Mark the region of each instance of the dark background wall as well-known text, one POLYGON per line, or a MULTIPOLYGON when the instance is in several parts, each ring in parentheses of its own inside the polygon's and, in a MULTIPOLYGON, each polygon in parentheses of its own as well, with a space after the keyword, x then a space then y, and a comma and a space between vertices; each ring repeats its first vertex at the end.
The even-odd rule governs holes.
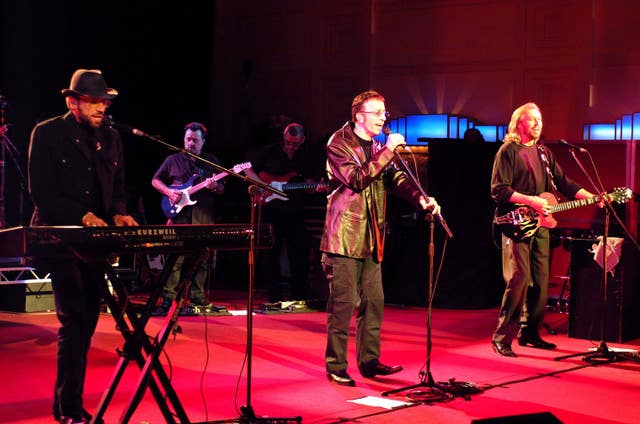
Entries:
MULTIPOLYGON (((540 104, 545 120, 545 140, 581 141, 583 123, 612 123, 622 115, 640 111, 640 49, 634 29, 640 17, 640 3, 634 0, 429 0, 297 0, 185 2, 163 6, 151 1, 119 3, 52 2, 0 0, 0 92, 7 97, 6 121, 11 124, 9 136, 22 155, 18 160, 25 171, 29 132, 36 123, 66 110, 59 90, 68 86, 72 71, 79 67, 102 69, 109 84, 121 92, 110 111, 115 121, 126 122, 180 147, 184 123, 197 120, 207 124, 211 135, 205 149, 216 152, 227 166, 246 160, 246 152, 270 141, 284 119, 296 119, 307 126, 309 140, 321 149, 325 137, 348 119, 351 98, 363 89, 374 88, 385 94, 389 110, 396 115, 419 113, 455 113, 486 124, 506 124, 513 109, 528 100, 540 104)), ((467 297, 482 299, 476 304, 492 303, 501 282, 494 269, 497 252, 488 242, 486 222, 474 227, 466 217, 483 220, 489 212, 487 171, 492 159, 463 149, 452 154, 442 152, 443 172, 422 172, 450 218, 456 237, 449 243, 449 277, 442 283, 443 293, 468 290, 467 297), (479 160, 478 168, 472 177, 467 165, 479 160), (469 289, 481 279, 489 280, 488 286, 469 289)), ((151 175, 168 151, 148 140, 125 134, 128 180, 133 199, 142 197, 149 223, 162 223, 157 194, 149 186, 151 175)), ((607 185, 630 185, 637 191, 638 170, 630 156, 638 153, 623 146, 598 145, 597 163, 607 185)), ((18 176, 8 158, 6 186, 7 223, 14 226, 27 221, 32 207, 27 199, 20 213, 18 176)), ((241 183, 229 180, 228 197, 220 212, 227 220, 243 220, 248 211, 248 198, 241 183)), ((405 249, 411 242, 423 247, 422 241, 413 239, 389 254, 414 266, 422 257, 420 251, 405 249)), ((399 222, 398 233, 421 234, 422 224, 399 222)), ((588 227, 594 216, 575 215, 564 225, 588 227)), ((424 273, 414 273, 410 285, 423 287, 424 273)), ((397 286, 398 300, 410 289, 397 286)), ((572 171, 579 181, 586 183, 575 166, 572 171)), ((563 162, 572 168, 571 159, 564 151, 563 162)))

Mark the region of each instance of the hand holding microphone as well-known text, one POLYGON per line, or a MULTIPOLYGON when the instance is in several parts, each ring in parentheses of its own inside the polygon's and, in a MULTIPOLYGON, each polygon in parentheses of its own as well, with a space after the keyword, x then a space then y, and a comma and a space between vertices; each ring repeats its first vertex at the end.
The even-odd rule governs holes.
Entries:
POLYGON ((395 153, 397 148, 402 146, 403 149, 405 145, 406 147, 406 142, 404 138, 401 134, 396 133, 392 133, 387 135, 386 144, 385 142, 385 147, 395 153))

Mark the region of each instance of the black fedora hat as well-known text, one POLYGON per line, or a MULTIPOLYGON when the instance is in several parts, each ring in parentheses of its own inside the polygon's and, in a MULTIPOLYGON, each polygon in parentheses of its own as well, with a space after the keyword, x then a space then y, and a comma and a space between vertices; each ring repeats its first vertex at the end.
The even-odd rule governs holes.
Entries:
POLYGON ((61 90, 61 92, 64 96, 77 95, 83 95, 91 97, 110 100, 116 97, 119 93, 114 89, 108 87, 100 70, 92 69, 77 69, 72 76, 69 88, 61 90))

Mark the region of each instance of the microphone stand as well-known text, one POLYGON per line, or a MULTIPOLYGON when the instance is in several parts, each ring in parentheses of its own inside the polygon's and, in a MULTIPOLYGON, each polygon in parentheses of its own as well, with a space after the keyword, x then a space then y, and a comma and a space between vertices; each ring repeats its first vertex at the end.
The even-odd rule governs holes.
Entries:
POLYGON ((591 156, 587 150, 583 148, 578 148, 580 152, 586 153, 589 157, 597 179, 599 184, 597 186, 575 153, 577 147, 564 142, 563 144, 569 147, 571 155, 578 166, 590 182, 594 190, 602 193, 601 200, 605 205, 604 227, 601 242, 604 250, 602 260, 601 292, 602 304, 600 326, 600 341, 598 346, 595 351, 582 352, 556 357, 553 359, 557 361, 578 356, 583 356, 582 361, 599 364, 621 361, 627 359, 640 362, 637 358, 633 358, 625 355, 619 355, 609 349, 606 343, 606 337, 605 333, 607 317, 608 273, 607 268, 607 260, 609 246, 607 241, 610 221, 610 215, 612 212, 621 226, 626 229, 616 213, 607 197, 603 184, 598 175, 597 170, 591 156))
POLYGON ((249 281, 247 307, 247 328, 246 345, 247 367, 247 382, 246 405, 240 407, 241 414, 239 418, 216 421, 210 421, 210 423, 268 423, 281 424, 289 422, 302 422, 302 416, 290 417, 257 417, 253 410, 251 403, 252 355, 253 311, 255 267, 255 256, 259 239, 255 236, 261 224, 256 219, 256 214, 259 218, 260 201, 259 203, 260 188, 286 198, 287 194, 269 185, 240 174, 185 150, 168 143, 158 137, 150 135, 134 127, 124 124, 113 122, 108 115, 105 120, 106 125, 113 126, 159 143, 171 150, 181 152, 195 159, 211 166, 218 171, 227 173, 250 184, 248 191, 251 197, 250 230, 250 240, 248 256, 249 276, 249 281))
MULTIPOLYGON (((432 303, 434 296, 434 280, 433 276, 434 250, 434 221, 432 213, 427 213, 426 218, 429 223, 429 245, 428 252, 429 260, 428 289, 427 316, 427 342, 426 371, 420 371, 420 382, 416 384, 383 392, 380 395, 385 396, 403 391, 421 388, 428 388, 426 393, 416 393, 413 397, 425 397, 429 400, 443 400, 452 395, 464 393, 462 395, 466 396, 464 392, 475 387, 472 383, 456 382, 454 377, 449 380, 449 385, 436 383, 431 373, 431 359, 432 341, 431 337, 432 323, 432 303)), ((404 172, 415 185, 425 199, 429 199, 419 182, 402 156, 396 151, 395 153, 404 172)), ((450 239, 454 236, 439 212, 436 216, 450 239)))
POLYGON ((6 155, 9 155, 13 163, 19 178, 19 193, 18 214, 20 225, 22 225, 24 209, 24 194, 26 186, 26 178, 20 166, 19 159, 20 155, 18 150, 7 136, 8 126, 5 122, 5 109, 8 103, 5 97, 0 94, 0 228, 6 227, 8 223, 6 219, 6 199, 5 195, 6 181, 6 155))

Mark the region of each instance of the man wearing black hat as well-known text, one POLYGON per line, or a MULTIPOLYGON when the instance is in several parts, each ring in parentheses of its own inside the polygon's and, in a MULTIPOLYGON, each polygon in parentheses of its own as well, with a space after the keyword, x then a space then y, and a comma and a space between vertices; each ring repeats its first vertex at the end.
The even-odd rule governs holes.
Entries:
MULTIPOLYGON (((30 225, 134 226, 139 224, 126 213, 123 150, 119 132, 103 124, 106 110, 118 93, 107 85, 100 70, 78 69, 72 76, 69 88, 62 90, 69 112, 40 123, 32 130, 29 151, 29 191, 35 206, 30 225)), ((90 422, 90 416, 83 406, 83 393, 90 342, 98 321, 101 304, 98 281, 105 278, 104 260, 88 262, 80 258, 60 261, 36 257, 36 267, 51 274, 57 316, 61 324, 58 334, 57 372, 55 384, 53 410, 54 418, 61 423, 68 424, 90 422)))

